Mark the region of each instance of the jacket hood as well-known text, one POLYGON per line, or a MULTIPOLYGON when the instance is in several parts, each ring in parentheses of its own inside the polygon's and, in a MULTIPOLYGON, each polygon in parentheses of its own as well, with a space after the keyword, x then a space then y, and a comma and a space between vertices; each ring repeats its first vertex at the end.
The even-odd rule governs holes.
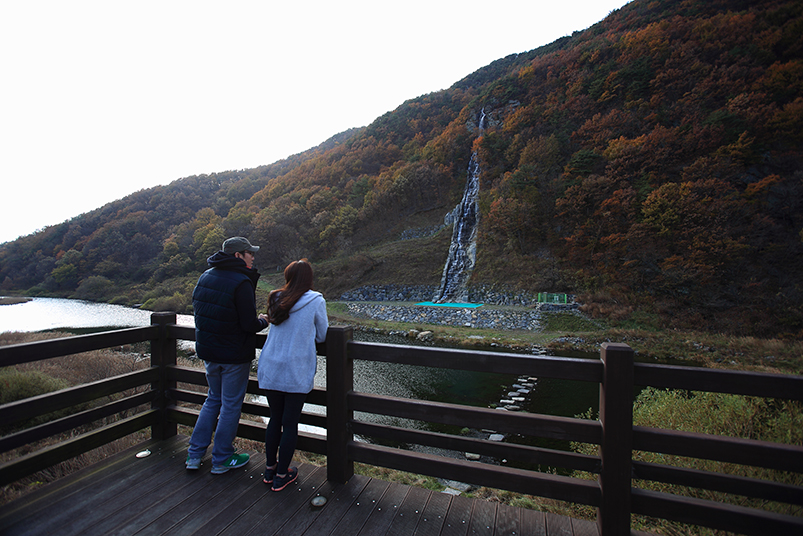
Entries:
POLYGON ((303 294, 293 306, 290 311, 291 314, 303 308, 312 302, 318 297, 322 297, 322 293, 313 290, 309 290, 303 294))
POLYGON ((214 254, 207 258, 207 262, 210 267, 228 269, 247 268, 245 261, 230 254, 225 253, 219 250, 214 254))
POLYGON ((206 259, 208 264, 211 268, 241 272, 249 277, 255 286, 261 274, 255 269, 248 268, 244 260, 233 255, 225 253, 220 250, 206 259))

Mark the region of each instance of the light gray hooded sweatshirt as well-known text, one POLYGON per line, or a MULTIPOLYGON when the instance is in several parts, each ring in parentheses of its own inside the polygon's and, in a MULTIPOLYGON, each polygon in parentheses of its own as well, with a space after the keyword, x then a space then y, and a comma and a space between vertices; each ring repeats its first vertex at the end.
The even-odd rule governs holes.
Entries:
POLYGON ((267 337, 259 358, 258 367, 258 382, 261 389, 280 391, 290 393, 309 393, 313 388, 317 362, 315 343, 325 341, 328 325, 325 300, 321 293, 310 290, 301 296, 295 305, 291 308, 289 316, 285 321, 278 325, 271 324, 267 337))

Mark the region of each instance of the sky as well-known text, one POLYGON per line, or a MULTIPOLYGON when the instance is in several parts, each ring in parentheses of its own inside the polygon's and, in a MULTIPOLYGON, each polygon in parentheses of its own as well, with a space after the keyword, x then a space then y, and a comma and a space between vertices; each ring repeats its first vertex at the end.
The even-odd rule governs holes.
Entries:
POLYGON ((0 244, 62 222, 137 191, 191 176, 267 165, 306 150, 349 128, 365 126, 410 99, 445 89, 476 70, 510 54, 526 52, 593 25, 628 2, 624 0, 425 0, 392 1, 362 0, 233 0, 212 2, 207 0, 29 0, 0 2, 0 200, 0 244))

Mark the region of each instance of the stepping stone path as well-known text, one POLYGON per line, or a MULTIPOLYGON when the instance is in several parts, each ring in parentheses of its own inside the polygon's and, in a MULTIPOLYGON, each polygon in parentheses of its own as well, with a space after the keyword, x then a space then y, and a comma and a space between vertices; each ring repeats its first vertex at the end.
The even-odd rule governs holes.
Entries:
POLYGON ((520 404, 526 400, 526 395, 530 394, 530 393, 537 383, 537 378, 533 377, 519 377, 517 383, 515 383, 511 386, 511 390, 507 392, 506 398, 501 399, 497 408, 510 411, 517 411, 521 409, 520 404))
MULTIPOLYGON (((528 396, 537 385, 538 378, 534 377, 519 377, 516 384, 515 382, 506 394, 506 398, 501 398, 496 408, 503 411, 521 411, 521 403, 526 401, 528 396)), ((489 435, 488 440, 501 442, 505 438, 504 434, 500 434, 493 430, 482 430, 482 432, 489 435)), ((476 459, 471 453, 465 453, 466 459, 476 459)))

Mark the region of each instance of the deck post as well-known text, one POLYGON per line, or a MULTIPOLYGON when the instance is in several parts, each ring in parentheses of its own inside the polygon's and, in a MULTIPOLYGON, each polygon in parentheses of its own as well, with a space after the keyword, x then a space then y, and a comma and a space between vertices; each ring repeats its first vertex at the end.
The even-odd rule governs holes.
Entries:
POLYGON ((152 426, 152 439, 162 440, 177 435, 177 424, 173 422, 168 422, 166 418, 166 409, 169 403, 168 392, 176 387, 176 382, 168 380, 167 367, 177 365, 177 342, 175 338, 169 338, 166 325, 175 324, 177 319, 176 312, 156 312, 151 315, 151 325, 160 325, 159 338, 151 340, 151 365, 159 368, 159 383, 151 385, 151 389, 157 391, 157 397, 152 404, 152 408, 161 410, 160 414, 159 423, 152 426))
POLYGON ((353 389, 353 361, 348 354, 347 345, 353 338, 353 327, 329 327, 326 340, 327 416, 327 479, 334 483, 345 483, 354 475, 353 461, 348 458, 348 445, 353 439, 350 423, 353 417, 353 412, 348 406, 348 395, 353 389))
POLYGON ((599 417, 602 429, 602 439, 600 447, 600 455, 602 467, 599 477, 601 496, 600 504, 597 510, 597 525, 600 536, 608 536, 630 534, 633 415, 634 352, 627 344, 617 343, 602 343, 601 358, 604 368, 600 392, 599 417))

